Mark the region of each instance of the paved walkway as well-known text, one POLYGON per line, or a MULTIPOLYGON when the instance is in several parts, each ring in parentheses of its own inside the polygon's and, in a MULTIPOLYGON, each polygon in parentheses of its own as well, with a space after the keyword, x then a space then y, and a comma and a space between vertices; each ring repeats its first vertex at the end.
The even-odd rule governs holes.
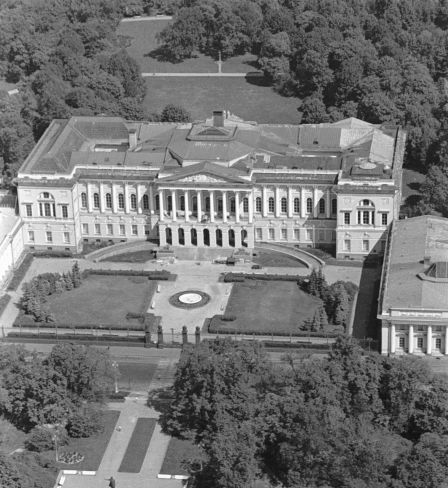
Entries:
MULTIPOLYGON (((246 72, 220 72, 197 72, 193 73, 185 72, 174 73, 162 72, 144 72, 140 75, 145 78, 146 77, 240 77, 238 78, 245 77, 249 74, 246 72)), ((258 76, 262 77, 263 75, 260 71, 259 75, 251 72, 251 76, 258 76)))

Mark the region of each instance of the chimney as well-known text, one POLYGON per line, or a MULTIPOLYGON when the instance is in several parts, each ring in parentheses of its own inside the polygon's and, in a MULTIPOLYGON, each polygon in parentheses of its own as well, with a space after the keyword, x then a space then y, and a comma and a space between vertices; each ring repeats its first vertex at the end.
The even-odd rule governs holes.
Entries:
POLYGON ((213 111, 213 126, 216 127, 224 127, 224 120, 225 114, 223 110, 219 110, 217 111, 213 111))
POLYGON ((138 129, 132 128, 130 129, 129 130, 129 149, 132 149, 137 146, 137 130, 138 129))

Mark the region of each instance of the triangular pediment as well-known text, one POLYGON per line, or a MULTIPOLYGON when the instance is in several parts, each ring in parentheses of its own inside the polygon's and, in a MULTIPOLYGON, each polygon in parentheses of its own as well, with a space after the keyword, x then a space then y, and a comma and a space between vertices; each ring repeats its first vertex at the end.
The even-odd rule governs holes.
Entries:
POLYGON ((189 167, 168 176, 159 178, 159 181, 174 183, 197 184, 210 184, 247 183, 246 179, 241 177, 245 175, 240 170, 222 167, 209 163, 201 163, 189 167))

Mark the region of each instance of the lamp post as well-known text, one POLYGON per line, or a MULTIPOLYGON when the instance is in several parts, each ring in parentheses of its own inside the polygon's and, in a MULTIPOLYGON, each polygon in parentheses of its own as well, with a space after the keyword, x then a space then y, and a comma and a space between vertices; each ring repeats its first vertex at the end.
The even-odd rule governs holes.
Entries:
POLYGON ((118 391, 118 363, 115 361, 113 361, 111 365, 114 371, 114 386, 115 392, 117 395, 118 391))
POLYGON ((58 461, 58 443, 57 432, 55 432, 52 437, 53 443, 54 441, 55 449, 55 459, 57 463, 58 461))

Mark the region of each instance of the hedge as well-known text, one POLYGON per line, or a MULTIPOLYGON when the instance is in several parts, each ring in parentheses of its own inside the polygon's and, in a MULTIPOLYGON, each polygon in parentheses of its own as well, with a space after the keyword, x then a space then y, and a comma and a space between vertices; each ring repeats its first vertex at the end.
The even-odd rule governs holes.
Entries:
POLYGON ((75 256, 73 252, 69 251, 33 251, 32 253, 34 257, 39 258, 72 258, 75 256))
POLYGON ((4 294, 0 299, 0 316, 1 316, 11 299, 11 296, 8 294, 4 294))
POLYGON ((156 280, 163 281, 174 280, 176 275, 171 274, 168 270, 155 271, 133 270, 120 270, 98 269, 87 269, 83 271, 82 276, 86 277, 92 274, 95 275, 127 276, 144 276, 151 280, 156 280))
POLYGON ((25 276, 31 265, 34 258, 32 254, 27 254, 20 265, 14 272, 13 277, 10 282, 7 288, 8 291, 16 291, 19 285, 25 276))
POLYGON ((243 282, 247 279, 255 280, 272 281, 287 281, 296 282, 303 278, 302 276, 290 275, 282 274, 284 275, 277 275, 255 274, 233 273, 226 273, 223 278, 223 282, 243 282))
POLYGON ((103 330, 123 330, 142 331, 146 328, 144 323, 132 324, 127 325, 125 324, 100 324, 102 325, 94 324, 66 323, 40 322, 30 321, 27 317, 31 317, 26 315, 19 315, 14 322, 13 327, 36 327, 48 329, 78 329, 103 330))
POLYGON ((10 332, 7 338, 31 338, 48 339, 71 340, 82 341, 80 340, 97 341, 131 342, 138 342, 143 344, 144 340, 144 337, 136 336, 121 336, 109 334, 97 336, 93 334, 73 334, 45 332, 46 333, 18 332, 10 332))

